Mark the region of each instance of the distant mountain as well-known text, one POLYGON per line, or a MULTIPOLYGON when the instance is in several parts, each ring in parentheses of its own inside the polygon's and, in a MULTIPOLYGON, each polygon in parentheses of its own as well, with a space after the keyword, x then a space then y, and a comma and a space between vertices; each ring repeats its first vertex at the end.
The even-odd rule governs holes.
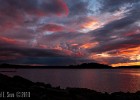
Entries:
POLYGON ((74 68, 94 68, 101 69, 112 68, 112 67, 107 65, 95 63, 82 63, 84 64, 76 65, 72 65, 69 67, 74 68))
POLYGON ((61 68, 74 69, 85 69, 89 68, 92 69, 96 68, 101 69, 112 68, 112 67, 107 65, 95 63, 82 63, 84 64, 77 65, 63 66, 36 66, 22 65, 16 65, 6 64, 2 64, 1 63, 0 68, 61 68))
POLYGON ((53 68, 57 69, 61 68, 66 69, 109 69, 114 68, 112 69, 125 68, 140 68, 140 66, 126 66, 112 67, 107 65, 95 63, 85 63, 77 65, 63 66, 37 66, 23 65, 18 65, 6 64, 2 64, 1 63, 0 68, 48 68, 53 69, 53 68))

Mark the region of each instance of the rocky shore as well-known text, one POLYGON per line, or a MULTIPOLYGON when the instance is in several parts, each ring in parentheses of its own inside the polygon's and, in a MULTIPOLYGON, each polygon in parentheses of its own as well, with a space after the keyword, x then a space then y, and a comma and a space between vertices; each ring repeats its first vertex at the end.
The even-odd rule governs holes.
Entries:
POLYGON ((28 100, 140 100, 140 91, 139 91, 135 93, 129 93, 117 92, 109 94, 110 93, 103 93, 88 89, 82 88, 70 88, 62 89, 59 87, 53 87, 49 84, 48 84, 37 82, 36 83, 29 80, 23 78, 19 76, 10 77, 2 74, 0 74, 0 100, 3 99, 8 99, 10 100, 14 99, 14 100, 18 99, 19 100, 23 99, 28 100))

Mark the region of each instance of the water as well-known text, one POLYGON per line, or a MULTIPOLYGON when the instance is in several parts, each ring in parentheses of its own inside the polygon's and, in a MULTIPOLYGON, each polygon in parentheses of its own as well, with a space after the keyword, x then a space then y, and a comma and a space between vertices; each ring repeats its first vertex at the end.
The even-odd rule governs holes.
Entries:
POLYGON ((110 92, 108 93, 121 91, 126 92, 135 92, 140 90, 140 69, 0 69, 1 73, 5 74, 10 76, 19 75, 23 77, 33 81, 34 82, 41 82, 48 83, 55 87, 60 86, 61 88, 72 87, 87 88, 102 92, 110 92), (9 70, 13 72, 6 72, 4 71, 9 71, 9 70))

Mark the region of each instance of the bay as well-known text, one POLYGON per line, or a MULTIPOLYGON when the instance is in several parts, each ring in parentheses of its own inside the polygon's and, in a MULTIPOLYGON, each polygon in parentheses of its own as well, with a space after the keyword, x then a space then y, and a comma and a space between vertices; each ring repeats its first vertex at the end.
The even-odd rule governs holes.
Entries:
POLYGON ((47 84, 51 84, 54 87, 60 86, 62 88, 71 87, 82 88, 86 88, 94 90, 101 92, 109 92, 109 93, 122 91, 123 92, 135 92, 140 90, 140 69, 0 69, 0 73, 13 77, 13 76, 18 75, 25 78, 30 80, 34 82, 43 82, 47 84))

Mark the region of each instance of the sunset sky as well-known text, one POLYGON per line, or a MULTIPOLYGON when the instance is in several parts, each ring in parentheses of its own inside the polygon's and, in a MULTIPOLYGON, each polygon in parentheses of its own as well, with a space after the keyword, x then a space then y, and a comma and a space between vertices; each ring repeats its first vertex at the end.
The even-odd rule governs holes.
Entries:
POLYGON ((15 64, 40 65, 55 66, 70 65, 93 62, 115 66, 140 65, 140 0, 0 0, 0 64, 4 63, 15 64))

